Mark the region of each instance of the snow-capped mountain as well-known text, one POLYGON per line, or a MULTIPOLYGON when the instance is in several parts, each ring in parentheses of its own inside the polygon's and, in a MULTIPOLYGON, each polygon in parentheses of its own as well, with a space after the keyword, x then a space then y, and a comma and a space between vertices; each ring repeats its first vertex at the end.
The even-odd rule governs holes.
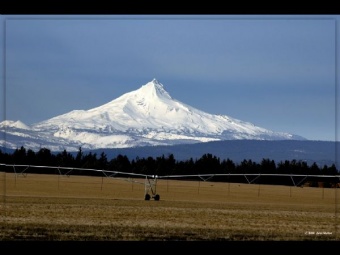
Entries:
POLYGON ((266 140, 307 140, 304 138, 296 135, 268 130, 240 120, 223 115, 215 115, 204 112, 172 98, 161 83, 154 79, 138 89, 125 94, 101 106, 87 110, 75 110, 29 126, 19 121, 5 121, 0 123, 1 145, 8 148, 16 148, 22 146, 35 150, 44 147, 59 151, 65 149, 69 151, 77 150, 81 147, 86 149, 135 147, 149 145, 168 145, 225 140, 245 139, 266 140))

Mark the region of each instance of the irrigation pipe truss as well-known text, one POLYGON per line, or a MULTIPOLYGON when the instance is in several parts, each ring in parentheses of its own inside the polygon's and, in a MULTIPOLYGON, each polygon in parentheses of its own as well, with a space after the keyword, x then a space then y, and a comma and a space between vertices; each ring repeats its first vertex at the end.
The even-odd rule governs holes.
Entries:
POLYGON ((142 177, 148 179, 169 179, 188 178, 192 178, 197 177, 204 181, 210 181, 213 177, 226 176, 243 176, 247 180, 248 184, 252 184, 254 181, 262 176, 283 177, 288 177, 293 181, 294 186, 298 186, 305 180, 309 177, 316 178, 330 178, 340 182, 340 175, 317 175, 295 174, 280 174, 258 173, 241 173, 209 174, 202 174, 180 175, 152 175, 133 173, 130 172, 114 171, 98 169, 82 168, 67 167, 55 166, 27 165, 6 164, 0 163, 0 167, 12 167, 15 174, 25 174, 25 171, 31 168, 42 168, 57 169, 60 175, 69 176, 72 171, 80 171, 97 172, 102 173, 106 177, 110 177, 117 178, 119 176, 142 177), (295 182, 294 177, 298 177, 302 178, 299 182, 295 182), (20 168, 24 167, 24 171, 18 172, 18 167, 20 168), (62 174, 60 170, 68 170, 66 173, 62 174))

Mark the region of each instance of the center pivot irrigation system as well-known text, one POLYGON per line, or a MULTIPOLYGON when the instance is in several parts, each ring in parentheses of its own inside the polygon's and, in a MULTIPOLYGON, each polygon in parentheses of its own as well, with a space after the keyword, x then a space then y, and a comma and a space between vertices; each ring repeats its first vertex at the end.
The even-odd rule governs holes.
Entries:
MULTIPOLYGON (((187 179, 191 180, 199 178, 199 180, 206 181, 210 181, 214 177, 244 177, 249 184, 252 184, 262 176, 277 177, 283 177, 290 178, 294 186, 299 186, 309 178, 314 178, 318 180, 326 179, 331 180, 338 185, 340 184, 340 175, 317 175, 295 174, 263 174, 259 173, 255 174, 247 173, 234 174, 236 173, 216 174, 203 174, 181 175, 150 175, 133 173, 117 171, 83 168, 64 167, 54 166, 25 165, 6 164, 0 163, 0 172, 9 172, 8 169, 12 169, 16 175, 20 175, 27 176, 27 170, 31 168, 44 169, 53 169, 58 171, 58 174, 69 177, 71 173, 77 171, 94 172, 101 173, 103 178, 104 177, 119 179, 131 182, 141 184, 145 186, 144 199, 149 201, 152 197, 156 201, 160 200, 160 195, 156 192, 157 180, 160 179, 187 179), (135 180, 131 180, 131 178, 121 178, 124 177, 135 177, 144 178, 145 182, 140 182, 135 180)), ((81 174, 88 176, 93 176, 93 174, 91 175, 81 174)), ((339 185, 334 187, 340 187, 339 185)))

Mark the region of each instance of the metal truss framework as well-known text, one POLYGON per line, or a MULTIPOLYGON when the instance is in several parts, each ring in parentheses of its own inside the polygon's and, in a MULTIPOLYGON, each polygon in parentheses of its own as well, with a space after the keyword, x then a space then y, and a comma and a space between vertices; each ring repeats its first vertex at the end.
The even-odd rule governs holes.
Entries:
POLYGON ((149 175, 126 172, 105 170, 84 168, 79 168, 55 166, 26 165, 25 165, 5 164, 0 163, 0 172, 7 172, 2 170, 3 169, 5 170, 9 168, 12 169, 15 175, 21 175, 25 177, 28 175, 26 171, 30 168, 51 169, 56 169, 60 175, 69 177, 73 171, 77 171, 94 172, 101 173, 105 177, 119 179, 144 185, 145 187, 145 192, 144 194, 145 200, 150 200, 152 197, 155 201, 160 199, 160 195, 156 193, 157 179, 181 179, 185 178, 189 179, 198 178, 203 181, 211 181, 213 177, 230 177, 237 176, 244 177, 248 183, 248 184, 252 184, 262 176, 281 177, 286 177, 290 178, 294 186, 300 186, 306 179, 310 177, 320 179, 331 179, 336 182, 340 183, 340 175, 316 175, 294 174, 283 174, 243 173, 237 174, 233 173, 219 174, 210 174, 176 175, 149 175), (145 182, 141 182, 134 180, 132 180, 131 177, 145 178, 145 182))

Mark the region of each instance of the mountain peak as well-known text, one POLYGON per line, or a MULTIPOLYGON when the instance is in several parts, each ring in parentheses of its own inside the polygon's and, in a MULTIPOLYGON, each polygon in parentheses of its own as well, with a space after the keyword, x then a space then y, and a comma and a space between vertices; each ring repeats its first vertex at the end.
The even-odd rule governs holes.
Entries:
POLYGON ((168 92, 165 90, 163 84, 158 81, 158 80, 154 78, 154 79, 141 87, 139 91, 144 94, 150 96, 156 96, 160 98, 163 98, 172 99, 168 92))
POLYGON ((156 84, 162 85, 155 77, 151 82, 156 85, 158 85, 156 84))
POLYGON ((148 86, 156 88, 160 88, 164 89, 163 83, 162 85, 155 77, 153 80, 144 85, 147 86, 148 86))
POLYGON ((12 128, 27 129, 27 130, 31 128, 24 123, 19 120, 17 121, 6 120, 2 122, 0 122, 0 128, 12 128))

